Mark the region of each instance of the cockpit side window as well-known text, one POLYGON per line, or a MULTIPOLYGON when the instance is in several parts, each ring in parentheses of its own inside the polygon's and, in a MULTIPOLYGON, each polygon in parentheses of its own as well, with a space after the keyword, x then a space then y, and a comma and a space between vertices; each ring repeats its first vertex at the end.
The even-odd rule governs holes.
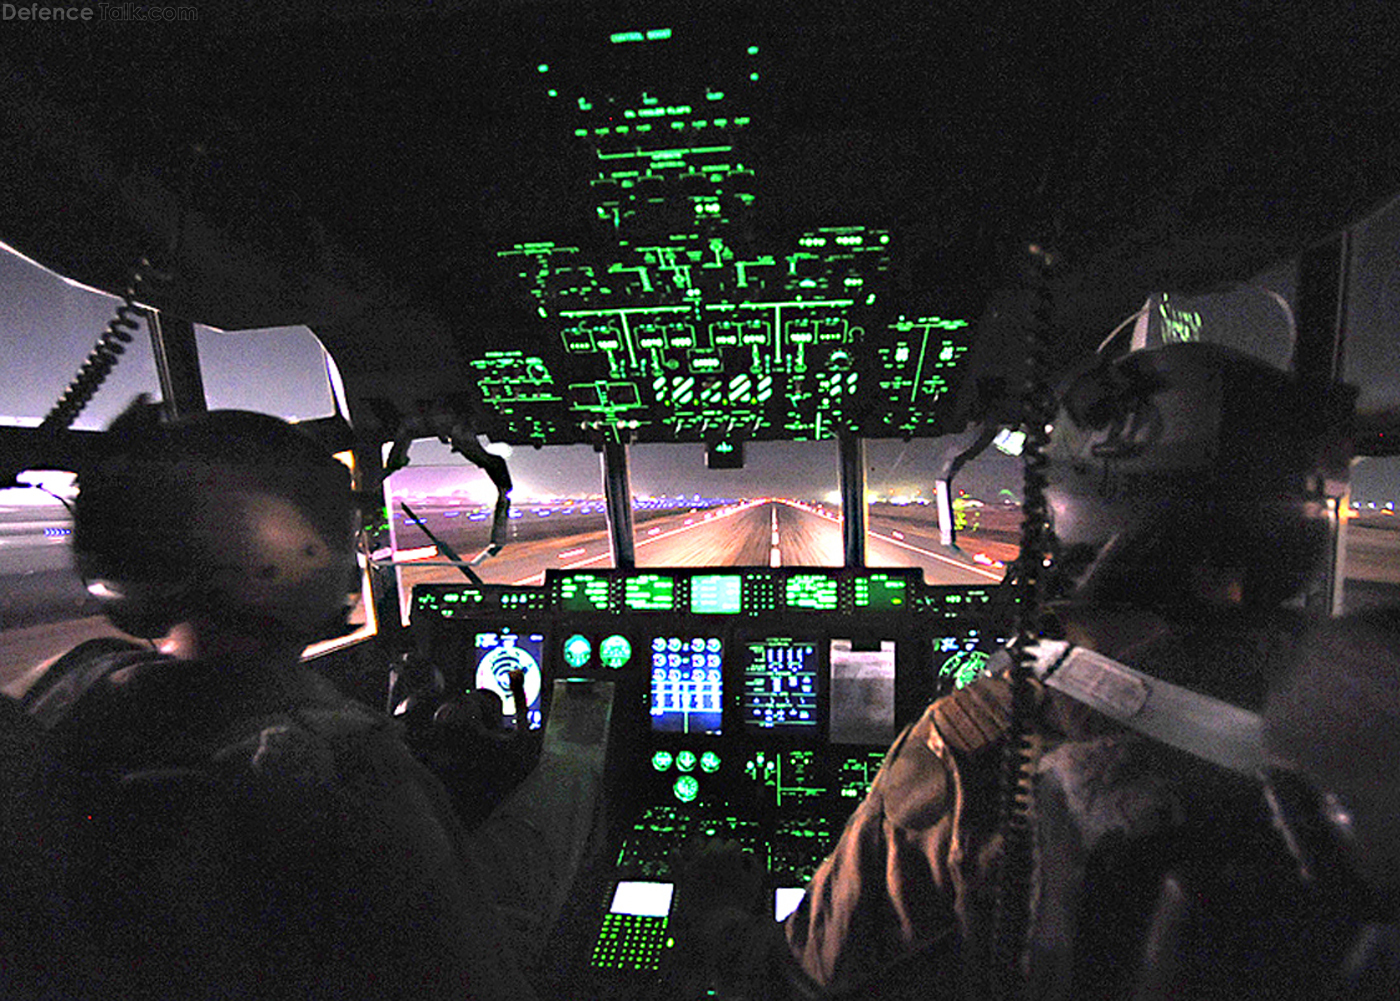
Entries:
MULTIPOLYGON (((74 496, 72 471, 30 471, 21 477, 36 486, 0 489, 0 688, 20 692, 35 668, 87 638, 120 634, 98 613, 74 567, 71 548, 72 518, 65 504, 74 496)), ((116 313, 120 299, 64 278, 0 243, 0 348, 4 390, 0 405, 0 425, 36 427, 56 403, 116 313)), ((72 426, 82 430, 100 429, 141 393, 160 399, 159 382, 145 318, 137 315, 121 358, 72 426)))
MULTIPOLYGON (((74 567, 71 549, 72 517, 64 503, 74 496, 72 471, 32 471, 21 478, 37 486, 0 490, 0 684, 17 691, 35 668, 85 639, 118 633, 96 609, 74 567)), ((0 405, 0 424, 36 427, 60 397, 115 314, 122 300, 61 277, 0 243, 0 354, 4 358, 6 390, 0 405)), ((334 367, 316 337, 304 326, 225 333, 209 326, 195 325, 206 401, 211 409, 246 409, 298 421, 335 414, 334 367)), ((145 314, 138 310, 126 332, 131 336, 115 365, 72 425, 79 430, 100 430, 141 392, 160 400, 160 383, 145 314)))
MULTIPOLYGON (((5 392, 0 404, 0 425, 37 426, 60 397, 116 313, 121 299, 64 278, 0 243, 0 356, 3 360, 5 392)), ((145 316, 132 317, 136 326, 117 363, 73 426, 79 430, 101 429, 141 392, 159 400, 160 388, 145 316)))
POLYGON ((1400 337, 1396 336, 1395 320, 1400 311, 1400 199, 1396 199, 1354 228, 1352 234, 1345 303, 1346 341, 1343 357, 1343 378, 1359 388, 1358 411, 1362 413, 1400 411, 1400 383, 1393 376, 1400 368, 1400 337))
MULTIPOLYGON (((1344 304, 1346 337, 1342 362, 1344 380, 1358 388, 1357 408, 1361 423, 1392 429, 1385 437, 1397 436, 1393 428, 1400 415, 1400 386, 1393 374, 1400 371, 1400 337, 1396 336, 1395 320, 1400 311, 1400 198, 1389 203, 1352 229, 1344 304)), ((1400 603, 1400 456, 1386 455, 1358 458, 1352 465, 1349 500, 1343 513, 1346 518, 1345 545, 1342 555, 1344 611, 1351 612, 1378 605, 1400 603)))
POLYGON ((1400 457, 1374 457, 1355 460, 1351 473, 1350 496, 1345 516, 1345 546, 1342 557, 1343 575, 1343 607, 1346 612, 1353 612, 1376 606, 1400 604, 1400 503, 1400 457))
POLYGON ((335 414, 336 406, 328 373, 328 355, 309 327, 297 326, 227 332, 200 324, 194 324, 207 405, 211 409, 243 409, 266 413, 292 421, 320 418, 335 414))
POLYGON ((938 480, 953 459, 976 439, 976 428, 968 434, 907 441, 878 440, 866 442, 867 526, 867 564, 880 567, 920 567, 928 584, 987 584, 1001 581, 1018 554, 1021 516, 1022 467, 1015 436, 1003 435, 959 468, 947 487, 947 505, 940 517, 938 480))

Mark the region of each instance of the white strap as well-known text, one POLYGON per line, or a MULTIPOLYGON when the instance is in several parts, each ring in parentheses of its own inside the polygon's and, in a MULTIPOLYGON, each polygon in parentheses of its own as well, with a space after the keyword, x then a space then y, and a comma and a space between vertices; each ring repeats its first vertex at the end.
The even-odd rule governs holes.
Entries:
MULTIPOLYGON (((1144 735, 1239 774, 1254 778, 1263 766, 1261 717, 1231 704, 1146 675, 1100 653, 1058 641, 1042 640, 1028 648, 1033 657, 1036 676, 1046 685, 1144 735)), ((1009 666, 1011 653, 999 650, 1009 666)))

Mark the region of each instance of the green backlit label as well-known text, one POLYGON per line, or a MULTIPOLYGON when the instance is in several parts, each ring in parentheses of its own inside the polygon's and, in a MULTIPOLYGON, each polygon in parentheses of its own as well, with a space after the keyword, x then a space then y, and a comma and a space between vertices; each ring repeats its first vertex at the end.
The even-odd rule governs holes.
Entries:
POLYGON ((630 610, 639 611, 670 611, 674 609, 674 579, 669 576, 657 574, 644 574, 628 578, 625 583, 624 605, 630 610))
POLYGON ((693 751, 683 750, 676 755, 675 763, 678 770, 682 772, 689 772, 693 771, 697 763, 697 756, 693 751))
POLYGON ((580 574, 562 579, 560 587, 560 608, 565 611, 608 611, 610 607, 609 595, 610 587, 609 579, 602 576, 587 574, 580 574))
POLYGON ((713 751, 705 751, 700 757, 700 767, 703 772, 711 774, 719 770, 721 763, 720 755, 713 751))
POLYGON ((423 592, 418 595, 418 602, 420 606, 427 608, 436 608, 440 605, 465 604, 476 605, 484 602, 484 595, 478 590, 467 586, 456 590, 443 592, 439 594, 432 592, 423 592))
POLYGON ((651 761, 653 769, 658 772, 663 772, 669 769, 674 760, 673 756, 669 751, 663 750, 658 750, 653 755, 651 761))
POLYGON ((740 576, 731 574, 717 574, 713 575, 698 575, 691 578, 690 611, 695 614, 738 614, 741 610, 742 580, 740 576))
POLYGON ((832 577, 816 574, 801 574, 790 577, 786 583, 786 604, 787 608, 817 611, 833 611, 837 609, 837 581, 832 577))

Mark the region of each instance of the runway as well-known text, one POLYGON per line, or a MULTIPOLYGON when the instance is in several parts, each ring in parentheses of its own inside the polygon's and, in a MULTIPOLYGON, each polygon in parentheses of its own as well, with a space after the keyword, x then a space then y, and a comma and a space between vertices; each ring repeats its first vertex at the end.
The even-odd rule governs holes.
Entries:
MULTIPOLYGON (((756 566, 841 566, 843 561, 840 519, 829 507, 789 499, 768 498, 674 512, 635 512, 636 563, 640 567, 756 566)), ((999 581, 1005 573, 998 560, 981 552, 993 548, 1001 557, 1009 557, 1011 547, 1003 543, 982 543, 961 551, 941 546, 935 525, 887 514, 871 517, 867 539, 867 566, 913 566, 921 568, 929 584, 982 584, 999 581)), ((541 584, 545 570, 612 566, 612 558, 605 524, 600 514, 555 518, 550 526, 559 533, 540 537, 528 527, 498 555, 476 568, 486 581, 520 584, 541 584)), ((481 549, 486 527, 481 526, 474 540, 468 540, 429 511, 415 509, 432 531, 463 556, 481 549)), ((464 575, 449 566, 431 566, 432 554, 403 568, 405 586, 421 582, 462 580, 464 575)), ((428 548, 427 540, 420 534, 408 538, 428 548)))

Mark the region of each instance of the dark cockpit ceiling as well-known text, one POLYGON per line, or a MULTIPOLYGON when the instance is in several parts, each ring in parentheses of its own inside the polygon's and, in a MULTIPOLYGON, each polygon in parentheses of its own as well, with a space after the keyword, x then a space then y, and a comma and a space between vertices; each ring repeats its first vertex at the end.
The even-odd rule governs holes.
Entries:
MULTIPOLYGON (((1341 227, 1400 187, 1400 97, 1393 78, 1393 16, 1381 5, 1159 5, 1088 2, 1040 4, 647 4, 479 3, 467 1, 201 9, 196 24, 38 25, 0 57, 5 98, 0 113, 0 237, 61 272, 116 291, 142 253, 170 275, 142 291, 153 305, 227 329, 308 322, 337 357, 353 401, 388 400, 399 408, 461 391, 483 375, 466 361, 495 349, 558 352, 558 333, 534 323, 536 306, 500 267, 499 250, 536 241, 595 249, 600 239, 586 179, 597 151, 570 144, 564 118, 542 101, 543 65, 562 91, 621 72, 608 61, 633 59, 678 93, 735 70, 721 63, 740 41, 758 48, 759 75, 745 96, 752 108, 751 203, 736 240, 791 242, 823 226, 860 225, 893 237, 880 305, 901 315, 978 319, 993 291, 1020 282, 1018 249, 1035 240, 1054 249, 1051 326, 1067 348, 1087 348, 1154 289, 1197 289, 1248 277, 1341 227), (608 42, 619 31, 638 35, 637 46, 608 42)), ((912 427, 917 435, 953 429, 936 421, 912 427)))

